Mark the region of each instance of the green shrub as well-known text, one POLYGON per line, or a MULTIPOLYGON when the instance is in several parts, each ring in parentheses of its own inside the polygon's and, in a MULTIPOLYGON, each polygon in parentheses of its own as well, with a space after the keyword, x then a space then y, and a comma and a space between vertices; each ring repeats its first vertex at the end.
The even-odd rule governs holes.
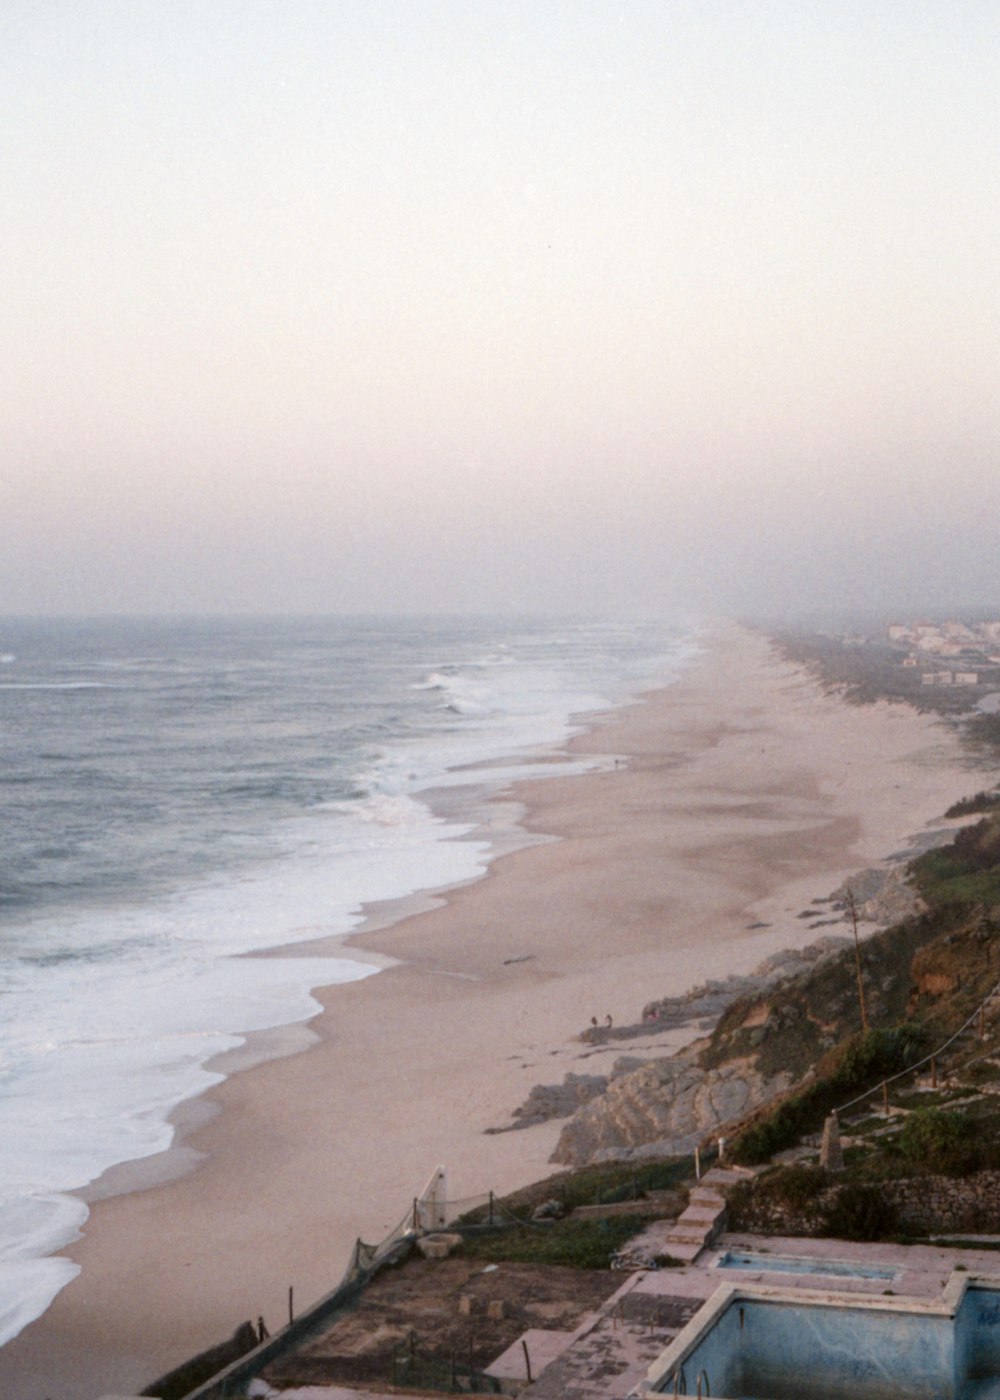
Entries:
POLYGON ((912 863, 910 868, 922 895, 929 904, 937 906, 983 904, 989 905, 1000 901, 1000 818, 995 814, 959 831, 951 844, 927 852, 912 863))
POLYGON ((797 1210, 808 1209, 827 1185, 827 1173, 819 1167, 800 1164, 794 1164, 781 1167, 762 1178, 758 1184, 758 1192, 763 1199, 797 1210))
POLYGON ((805 1088, 785 1099, 739 1134, 733 1144, 732 1153, 736 1161, 748 1165, 758 1164, 793 1145, 803 1134, 818 1129, 828 1113, 868 1089, 873 1089, 884 1079, 899 1073, 918 1061, 926 1045, 926 1031, 915 1023, 905 1023, 896 1027, 856 1033, 824 1062, 825 1072, 805 1088))
POLYGON ((599 1269, 609 1268, 611 1257, 632 1237, 641 1231, 647 1223, 643 1217, 620 1216, 607 1219, 587 1220, 565 1219, 551 1225, 516 1227, 497 1233, 464 1240, 460 1250, 464 1256, 491 1262, 517 1262, 599 1269))
POLYGON ((970 797, 964 798, 951 805, 944 814, 946 818, 955 818, 982 812, 986 812, 1000 805, 1000 792, 981 791, 970 797))
POLYGON ((823 1214, 823 1232, 836 1238, 860 1241, 873 1241, 891 1236, 897 1231, 898 1218, 894 1205, 875 1187, 860 1185, 846 1185, 841 1187, 823 1214))
POLYGON ((908 1117, 896 1141, 897 1148, 909 1162, 921 1165, 931 1172, 953 1175, 959 1175, 976 1170, 981 1162, 982 1154, 976 1122, 966 1113, 932 1107, 915 1109, 908 1117))

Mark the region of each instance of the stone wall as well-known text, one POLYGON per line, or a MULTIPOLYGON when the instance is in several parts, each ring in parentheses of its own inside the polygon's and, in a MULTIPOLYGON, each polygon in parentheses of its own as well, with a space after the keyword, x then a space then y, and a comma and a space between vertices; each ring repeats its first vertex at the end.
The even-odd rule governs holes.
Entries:
POLYGON ((932 1176, 884 1183, 884 1190, 899 1212, 900 1227, 905 1231, 920 1234, 952 1234, 967 1231, 977 1233, 1000 1233, 1000 1171, 982 1171, 963 1178, 932 1176))
MULTIPOLYGON (((897 1211, 899 1231, 906 1234, 927 1235, 1000 1233, 1000 1171, 984 1171, 966 1177, 924 1176, 871 1183, 897 1211)), ((816 1236, 821 1232, 824 1213, 833 1203, 840 1188, 834 1176, 829 1186, 815 1194, 809 1202, 779 1200, 763 1191, 743 1188, 734 1193, 730 1207, 730 1229, 758 1233, 797 1236, 816 1236)))

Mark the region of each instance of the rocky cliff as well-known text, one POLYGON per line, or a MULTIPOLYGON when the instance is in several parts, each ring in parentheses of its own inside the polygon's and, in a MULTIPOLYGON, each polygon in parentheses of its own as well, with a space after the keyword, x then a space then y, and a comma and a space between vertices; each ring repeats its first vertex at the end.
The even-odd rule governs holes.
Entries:
POLYGON ((703 1069, 689 1051, 676 1056, 651 1061, 611 1078, 604 1093, 577 1109, 563 1130, 551 1161, 573 1166, 610 1159, 633 1159, 645 1155, 683 1155, 726 1122, 747 1112, 790 1087, 793 1077, 785 1072, 765 1077, 750 1060, 736 1061, 716 1069, 703 1069))

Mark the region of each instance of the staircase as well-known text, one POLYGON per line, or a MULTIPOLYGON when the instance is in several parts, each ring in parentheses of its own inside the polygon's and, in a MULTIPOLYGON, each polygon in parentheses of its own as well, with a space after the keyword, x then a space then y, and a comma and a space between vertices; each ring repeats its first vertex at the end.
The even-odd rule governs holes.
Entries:
POLYGON ((744 1179, 753 1173, 716 1166, 707 1172, 691 1191, 688 1204, 667 1235, 667 1251, 673 1258, 689 1264, 722 1233, 726 1224, 726 1205, 724 1188, 744 1179))

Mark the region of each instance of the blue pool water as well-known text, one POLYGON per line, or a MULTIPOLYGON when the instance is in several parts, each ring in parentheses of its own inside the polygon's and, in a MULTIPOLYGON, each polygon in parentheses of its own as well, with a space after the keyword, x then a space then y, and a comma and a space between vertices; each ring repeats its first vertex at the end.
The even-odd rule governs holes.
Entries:
POLYGON ((791 1256, 779 1256, 748 1252, 727 1251, 718 1261, 717 1268, 741 1271, 764 1271, 788 1274, 812 1274, 828 1276, 883 1280, 891 1280, 896 1276, 896 1270, 890 1267, 866 1266, 845 1261, 791 1256))

